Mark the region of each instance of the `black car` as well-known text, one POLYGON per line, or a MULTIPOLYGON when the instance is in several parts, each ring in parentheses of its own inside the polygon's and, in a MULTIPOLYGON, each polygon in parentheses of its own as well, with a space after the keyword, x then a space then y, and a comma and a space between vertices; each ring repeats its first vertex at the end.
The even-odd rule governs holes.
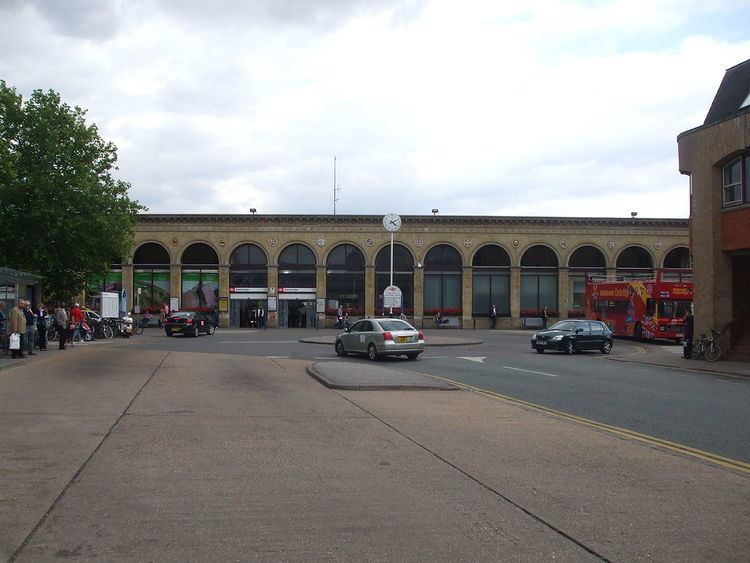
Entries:
POLYGON ((212 318, 200 312, 183 311, 170 314, 164 323, 164 329, 167 336, 171 336, 176 333, 193 336, 197 337, 201 332, 209 335, 213 335, 216 329, 215 325, 212 318))
POLYGON ((558 350, 570 354, 579 350, 598 350, 605 354, 609 354, 613 344, 613 333, 605 323, 593 320, 563 320, 544 330, 536 333, 531 338, 531 346, 538 353, 542 353, 546 350, 558 350))

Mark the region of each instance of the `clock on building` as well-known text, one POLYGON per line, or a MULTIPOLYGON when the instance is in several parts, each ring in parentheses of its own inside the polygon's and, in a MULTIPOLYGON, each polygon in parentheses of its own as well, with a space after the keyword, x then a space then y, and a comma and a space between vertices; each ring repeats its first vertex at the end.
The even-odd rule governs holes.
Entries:
POLYGON ((401 226, 401 218, 396 213, 390 213, 385 215, 383 219, 383 223, 384 227, 387 231, 394 232, 399 230, 401 226))

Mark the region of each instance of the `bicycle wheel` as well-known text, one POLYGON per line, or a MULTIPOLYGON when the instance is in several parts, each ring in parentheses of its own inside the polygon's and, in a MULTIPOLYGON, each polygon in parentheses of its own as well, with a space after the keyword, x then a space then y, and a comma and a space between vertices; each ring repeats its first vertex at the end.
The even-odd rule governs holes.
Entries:
POLYGON ((722 352, 720 346, 714 342, 712 342, 706 347, 705 352, 705 359, 710 362, 717 361, 720 357, 722 352))
POLYGON ((102 327, 102 331, 104 338, 108 339, 112 339, 114 335, 114 331, 110 325, 105 325, 102 327))

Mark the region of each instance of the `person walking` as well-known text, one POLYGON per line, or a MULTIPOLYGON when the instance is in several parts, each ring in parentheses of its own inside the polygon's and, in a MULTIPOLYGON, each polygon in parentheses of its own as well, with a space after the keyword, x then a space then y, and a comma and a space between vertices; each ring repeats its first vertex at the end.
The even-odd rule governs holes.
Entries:
POLYGON ((343 321, 344 315, 343 308, 341 304, 339 304, 337 310, 337 319, 336 328, 340 329, 343 328, 343 321))
POLYGON ((25 344, 28 355, 35 355, 34 348, 35 349, 37 328, 36 325, 36 316, 33 311, 29 300, 24 300, 24 304, 23 313, 26 321, 25 340, 25 344))
POLYGON ((80 331, 80 324, 84 319, 84 315, 83 311, 80 306, 79 303, 75 303, 70 312, 70 320, 73 325, 72 342, 81 342, 80 331))
POLYGON ((9 335, 18 334, 21 338, 20 348, 12 350, 12 358, 23 358, 27 357, 23 353, 24 345, 23 347, 24 342, 23 342, 26 329, 26 319, 22 310, 24 299, 19 299, 16 305, 11 310, 9 317, 9 324, 8 331, 9 335))
POLYGON ((55 314, 55 322, 59 340, 59 350, 66 350, 66 341, 68 337, 68 328, 69 317, 67 312, 64 307, 61 305, 57 307, 55 314))
POLYGON ((542 315, 543 330, 546 330, 549 316, 547 306, 544 306, 542 311, 542 315))
POLYGON ((497 313, 496 305, 492 304, 490 309, 490 313, 491 329, 495 329, 496 327, 497 313))
POLYGON ((48 340, 47 336, 48 324, 48 312, 42 303, 38 303, 37 307, 35 311, 36 315, 38 346, 41 351, 46 351, 48 340))
POLYGON ((7 351, 6 334, 6 326, 7 316, 5 312, 5 301, 0 301, 0 349, 3 353, 7 351))

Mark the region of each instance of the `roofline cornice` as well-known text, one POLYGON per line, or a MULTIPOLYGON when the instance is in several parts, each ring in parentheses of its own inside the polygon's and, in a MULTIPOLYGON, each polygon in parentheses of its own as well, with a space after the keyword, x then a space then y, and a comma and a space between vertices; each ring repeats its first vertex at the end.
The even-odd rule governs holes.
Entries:
MULTIPOLYGON (((401 215, 404 226, 415 225, 424 226, 475 225, 494 226, 588 226, 631 227, 636 226, 687 227, 689 219, 685 218, 618 218, 570 217, 503 216, 401 215)), ((152 224, 156 223, 169 224, 248 224, 260 226, 268 226, 285 223, 310 224, 360 224, 364 225, 381 224, 382 215, 314 215, 290 214, 138 214, 138 224, 152 224)))

